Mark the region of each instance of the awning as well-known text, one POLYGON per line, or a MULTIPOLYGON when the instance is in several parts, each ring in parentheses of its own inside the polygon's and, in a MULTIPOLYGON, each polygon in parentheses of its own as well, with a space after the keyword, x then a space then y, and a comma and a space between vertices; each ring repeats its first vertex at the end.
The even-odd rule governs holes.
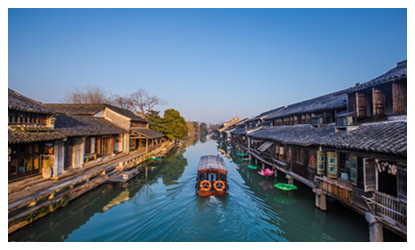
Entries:
POLYGON ((269 148, 273 143, 274 142, 265 142, 257 149, 261 152, 263 152, 269 148))

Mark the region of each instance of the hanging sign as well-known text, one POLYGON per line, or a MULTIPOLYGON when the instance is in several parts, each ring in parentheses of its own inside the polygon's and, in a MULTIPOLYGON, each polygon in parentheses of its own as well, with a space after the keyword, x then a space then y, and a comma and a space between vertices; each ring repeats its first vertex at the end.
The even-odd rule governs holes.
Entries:
POLYGON ((317 151, 317 174, 319 174, 320 175, 325 173, 325 153, 322 151, 317 151))
POLYGON ((314 169, 316 166, 316 159, 314 154, 311 154, 310 158, 309 156, 309 166, 313 167, 314 169))
POLYGON ((397 173, 397 166, 394 164, 389 163, 391 162, 383 161, 378 161, 376 158, 375 162, 376 162, 378 172, 381 173, 385 171, 387 171, 388 174, 396 175, 397 173))
POLYGON ((350 180, 353 184, 357 185, 357 156, 350 156, 349 161, 350 179, 350 180))
POLYGON ((338 156, 336 152, 327 152, 327 176, 330 178, 337 178, 338 176, 338 156))

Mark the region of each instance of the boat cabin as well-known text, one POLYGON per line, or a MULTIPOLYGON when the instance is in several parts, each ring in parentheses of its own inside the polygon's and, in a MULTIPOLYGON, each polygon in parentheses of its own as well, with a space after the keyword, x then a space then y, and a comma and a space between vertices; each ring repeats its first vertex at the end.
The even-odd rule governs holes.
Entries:
POLYGON ((226 195, 228 189, 227 178, 227 170, 223 158, 217 156, 211 155, 203 156, 200 158, 197 175, 197 181, 196 186, 197 192, 199 196, 220 195, 226 195))

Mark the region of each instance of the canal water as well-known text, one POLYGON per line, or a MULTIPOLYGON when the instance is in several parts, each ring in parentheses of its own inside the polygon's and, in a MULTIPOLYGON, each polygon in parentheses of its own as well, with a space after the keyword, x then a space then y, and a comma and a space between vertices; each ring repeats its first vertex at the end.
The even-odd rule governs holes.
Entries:
MULTIPOLYGON (((105 184, 70 203, 66 206, 38 220, 9 236, 9 241, 40 241, 111 242, 211 242, 243 242, 248 241, 252 242, 273 241, 282 242, 369 241, 368 224, 363 217, 333 202, 328 203, 328 210, 324 212, 314 207, 314 195, 309 187, 297 182, 298 190, 286 193, 273 187, 276 182, 287 182, 282 173, 278 178, 261 176, 254 170, 247 168, 247 161, 242 158, 225 159, 228 172, 229 195, 222 197, 197 197, 195 190, 197 168, 200 156, 211 154, 217 155, 219 144, 215 141, 204 137, 199 140, 190 141, 176 152, 166 156, 162 163, 156 163, 143 168, 142 174, 124 184, 105 184)), ((232 148, 225 145, 221 147, 231 155, 235 153, 232 148)))

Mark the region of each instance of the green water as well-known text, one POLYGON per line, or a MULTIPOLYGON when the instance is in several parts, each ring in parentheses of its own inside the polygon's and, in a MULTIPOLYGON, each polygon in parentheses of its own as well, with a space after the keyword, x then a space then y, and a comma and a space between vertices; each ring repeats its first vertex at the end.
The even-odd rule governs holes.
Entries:
MULTIPOLYGON (((169 155, 160 165, 147 167, 147 180, 144 171, 126 184, 105 184, 72 202, 67 206, 33 223, 9 236, 9 241, 53 241, 100 242, 104 241, 117 242, 135 241, 142 242, 176 241, 180 242, 199 241, 249 241, 253 242, 264 241, 368 241, 368 224, 363 217, 335 203, 329 203, 327 212, 321 211, 314 206, 314 195, 309 188, 296 181, 298 190, 286 193, 272 186, 278 182, 287 182, 281 173, 279 178, 259 176, 255 170, 247 168, 248 162, 239 158, 234 159, 237 163, 225 158, 225 162, 228 168, 229 194, 224 197, 198 197, 195 192, 196 173, 200 155, 219 154, 217 142, 209 139, 205 139, 169 155)), ((231 148, 223 148, 231 154, 231 148)))

